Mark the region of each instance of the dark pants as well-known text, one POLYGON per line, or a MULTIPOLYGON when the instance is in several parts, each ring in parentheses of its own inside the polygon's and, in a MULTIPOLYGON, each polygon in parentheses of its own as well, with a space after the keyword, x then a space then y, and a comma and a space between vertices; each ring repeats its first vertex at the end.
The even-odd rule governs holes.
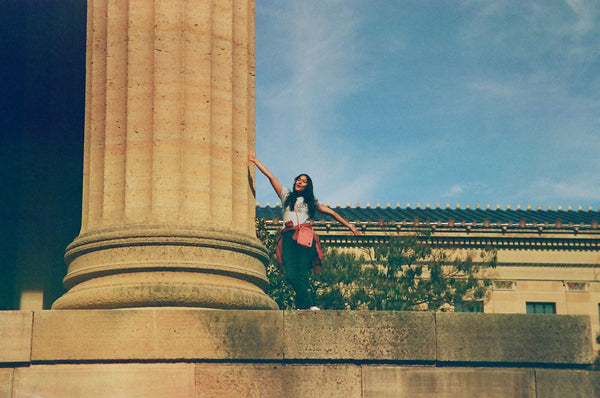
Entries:
POLYGON ((283 232, 282 239, 282 264, 285 271, 286 280, 294 290, 296 294, 296 308, 301 309, 306 309, 315 304, 314 298, 309 289, 309 282, 308 277, 309 273, 313 267, 313 260, 317 255, 316 249, 313 247, 308 248, 297 244, 297 243, 292 237, 295 231, 283 232))

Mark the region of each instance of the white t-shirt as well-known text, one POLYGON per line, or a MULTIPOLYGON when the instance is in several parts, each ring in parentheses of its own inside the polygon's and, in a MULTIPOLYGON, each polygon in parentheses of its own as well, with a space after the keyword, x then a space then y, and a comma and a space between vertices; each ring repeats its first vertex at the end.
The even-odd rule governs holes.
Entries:
MULTIPOLYGON (((287 198, 291 193, 290 189, 283 187, 281 191, 281 195, 280 197, 282 205, 283 221, 284 226, 288 221, 292 221, 293 225, 297 225, 309 222, 310 220, 308 205, 304 202, 304 198, 300 196, 297 198, 295 206, 295 211, 289 209, 289 206, 285 206, 285 202, 287 198)), ((319 203, 315 197, 315 206, 318 207, 319 203)))

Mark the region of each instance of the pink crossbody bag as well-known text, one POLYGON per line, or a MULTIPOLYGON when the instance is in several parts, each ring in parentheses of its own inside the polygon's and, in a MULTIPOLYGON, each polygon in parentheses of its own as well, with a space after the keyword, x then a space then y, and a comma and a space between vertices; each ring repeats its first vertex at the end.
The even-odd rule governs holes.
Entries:
POLYGON ((299 219, 297 211, 295 211, 296 213, 299 230, 295 235, 297 236, 297 243, 302 246, 307 247, 312 247, 314 235, 313 229, 309 226, 301 226, 299 223, 299 219))

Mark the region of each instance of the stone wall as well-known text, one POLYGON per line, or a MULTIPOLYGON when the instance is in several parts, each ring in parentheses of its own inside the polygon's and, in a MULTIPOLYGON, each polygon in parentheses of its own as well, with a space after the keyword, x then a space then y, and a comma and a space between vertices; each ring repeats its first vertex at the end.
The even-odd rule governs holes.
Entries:
POLYGON ((225 396, 296 397, 334 396, 353 397, 600 397, 600 372, 587 370, 594 359, 589 318, 581 316, 402 312, 208 310, 179 308, 149 308, 109 310, 0 311, 0 397, 221 397, 225 396))

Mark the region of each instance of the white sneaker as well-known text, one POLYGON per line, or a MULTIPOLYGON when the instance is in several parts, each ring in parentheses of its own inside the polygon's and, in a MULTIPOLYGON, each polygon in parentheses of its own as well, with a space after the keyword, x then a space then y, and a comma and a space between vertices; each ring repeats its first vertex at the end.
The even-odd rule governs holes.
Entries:
POLYGON ((320 308, 316 306, 312 306, 308 308, 311 310, 316 311, 320 310, 320 308))

